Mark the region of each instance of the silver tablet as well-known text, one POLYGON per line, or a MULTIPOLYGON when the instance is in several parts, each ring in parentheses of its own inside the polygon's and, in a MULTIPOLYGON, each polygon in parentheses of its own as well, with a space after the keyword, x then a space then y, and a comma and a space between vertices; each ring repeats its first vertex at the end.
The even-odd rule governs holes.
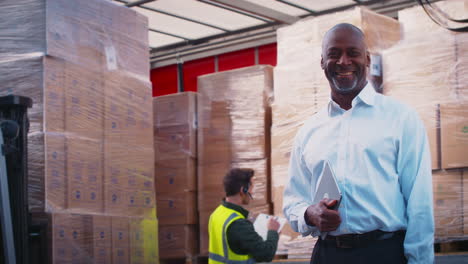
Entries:
POLYGON ((330 209, 338 209, 342 197, 341 192, 337 183, 335 177, 333 170, 328 162, 329 161, 325 161, 324 169, 320 178, 319 179, 316 190, 316 193, 313 200, 313 204, 317 204, 324 198, 326 198, 338 201, 335 207, 330 209))

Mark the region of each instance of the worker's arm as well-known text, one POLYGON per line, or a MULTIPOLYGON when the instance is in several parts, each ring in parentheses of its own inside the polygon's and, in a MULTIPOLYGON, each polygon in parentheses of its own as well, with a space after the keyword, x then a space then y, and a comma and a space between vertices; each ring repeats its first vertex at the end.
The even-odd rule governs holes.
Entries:
POLYGON ((296 136, 292 150, 289 166, 289 180, 284 191, 283 198, 283 212, 288 220, 290 225, 293 230, 305 236, 312 234, 314 236, 318 236, 320 232, 318 227, 313 225, 310 218, 310 208, 312 204, 312 199, 315 195, 314 191, 316 188, 316 181, 311 179, 315 179, 307 167, 303 158, 302 152, 303 152, 302 146, 304 141, 301 130, 296 136))
POLYGON ((253 224, 249 221, 245 219, 239 219, 232 223, 227 230, 227 239, 231 250, 237 254, 250 255, 254 258, 256 262, 270 262, 274 257, 277 247, 279 236, 277 231, 269 230, 267 234, 267 240, 263 241, 262 237, 260 237, 254 229, 253 224))
POLYGON ((401 189, 406 205, 407 226, 406 235, 404 243, 404 250, 409 264, 433 263, 434 259, 433 241, 434 237, 434 232, 432 184, 431 161, 429 146, 425 128, 422 122, 415 112, 411 112, 405 117, 400 117, 403 129, 398 144, 398 156, 397 167, 401 189))

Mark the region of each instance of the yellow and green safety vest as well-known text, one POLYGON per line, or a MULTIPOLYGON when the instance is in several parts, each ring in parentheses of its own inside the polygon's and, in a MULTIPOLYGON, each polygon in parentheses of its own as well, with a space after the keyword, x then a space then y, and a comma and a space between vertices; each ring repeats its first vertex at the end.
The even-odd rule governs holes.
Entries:
POLYGON ((221 204, 211 215, 209 221, 209 264, 218 264, 222 263, 231 264, 250 264, 255 263, 254 259, 248 255, 240 255, 232 252, 228 244, 226 234, 228 227, 236 220, 245 218, 242 214, 232 209, 228 208, 221 204))

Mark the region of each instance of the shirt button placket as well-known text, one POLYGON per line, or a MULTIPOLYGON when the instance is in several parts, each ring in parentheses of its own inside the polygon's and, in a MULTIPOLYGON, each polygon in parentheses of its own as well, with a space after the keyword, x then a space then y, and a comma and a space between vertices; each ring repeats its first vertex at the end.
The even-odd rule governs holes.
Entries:
MULTIPOLYGON (((349 148, 349 138, 350 120, 352 108, 343 114, 341 134, 341 139, 342 145, 341 143, 342 148, 340 150, 340 159, 339 164, 341 171, 340 176, 341 186, 346 189, 346 176, 348 164, 349 161, 346 159, 349 148)), ((343 203, 340 207, 341 212, 343 216, 343 220, 347 218, 346 203, 346 199, 343 199, 343 203)), ((348 221, 343 221, 341 228, 342 232, 347 233, 348 231, 348 221)), ((344 190, 342 190, 342 195, 344 195, 344 190)))

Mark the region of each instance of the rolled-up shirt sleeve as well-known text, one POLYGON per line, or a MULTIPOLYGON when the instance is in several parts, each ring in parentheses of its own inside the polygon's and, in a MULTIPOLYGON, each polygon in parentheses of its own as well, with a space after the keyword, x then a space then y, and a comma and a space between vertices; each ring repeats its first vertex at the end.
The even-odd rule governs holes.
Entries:
POLYGON ((433 246, 434 230, 432 184, 431 161, 428 141, 423 123, 419 118, 416 113, 411 113, 404 119, 403 128, 403 132, 399 144, 399 151, 397 166, 398 173, 400 177, 402 193, 407 205, 406 209, 407 219, 407 230, 404 245, 405 254, 409 264, 424 263, 433 263, 434 259, 433 246))
POLYGON ((305 220, 305 213, 307 209, 312 203, 312 198, 314 195, 315 185, 315 181, 312 181, 312 176, 305 164, 302 155, 302 139, 300 131, 296 136, 291 154, 288 173, 289 176, 289 180, 286 186, 283 196, 283 212, 290 224, 293 230, 300 233, 304 236, 311 235, 316 236, 320 234, 316 227, 308 225, 305 220))

